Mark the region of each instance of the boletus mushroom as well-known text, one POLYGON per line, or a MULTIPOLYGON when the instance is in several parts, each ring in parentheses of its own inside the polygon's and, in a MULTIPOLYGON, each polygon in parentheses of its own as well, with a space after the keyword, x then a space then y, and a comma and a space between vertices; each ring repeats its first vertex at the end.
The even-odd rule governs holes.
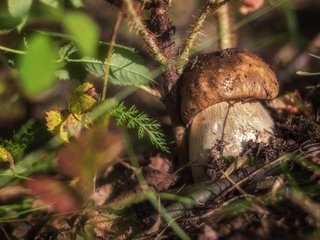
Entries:
POLYGON ((192 173, 195 181, 204 180, 206 168, 213 158, 212 151, 220 145, 219 155, 222 157, 237 156, 241 154, 246 144, 250 141, 267 143, 269 139, 274 133, 274 123, 268 112, 259 101, 259 99, 270 99, 276 97, 279 90, 279 86, 275 74, 263 60, 251 53, 243 49, 230 48, 224 50, 201 55, 190 61, 180 79, 181 103, 181 114, 184 121, 187 126, 191 125, 189 136, 189 158, 191 165, 192 173))

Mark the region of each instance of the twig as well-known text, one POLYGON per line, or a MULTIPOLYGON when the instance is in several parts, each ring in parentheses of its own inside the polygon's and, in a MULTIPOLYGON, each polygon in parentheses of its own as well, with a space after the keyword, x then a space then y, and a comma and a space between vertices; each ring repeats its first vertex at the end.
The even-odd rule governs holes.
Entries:
POLYGON ((134 28, 138 31, 139 35, 143 38, 155 60, 161 65, 166 65, 168 62, 168 58, 164 56, 162 52, 159 48, 155 40, 154 35, 151 34, 144 25, 140 15, 137 12, 134 7, 134 3, 130 0, 123 0, 123 6, 125 13, 127 13, 130 18, 130 20, 133 24, 134 28))
POLYGON ((210 13, 212 13, 218 9, 226 3, 230 1, 231 0, 224 0, 220 1, 216 0, 209 0, 200 15, 196 20, 192 27, 192 28, 187 39, 186 40, 182 49, 182 52, 178 58, 177 63, 177 68, 179 73, 181 74, 188 59, 190 51, 192 48, 194 44, 195 40, 199 34, 204 24, 205 20, 210 13))
POLYGON ((107 86, 109 77, 110 65, 111 60, 112 56, 113 48, 114 47, 117 34, 119 28, 123 15, 123 14, 119 9, 116 16, 116 20, 112 31, 110 43, 105 61, 105 66, 104 64, 105 72, 103 84, 102 95, 101 100, 103 100, 106 98, 107 86))
POLYGON ((137 86, 138 88, 146 92, 155 97, 160 99, 161 97, 161 96, 160 92, 155 89, 149 87, 144 85, 141 85, 137 86))
POLYGON ((18 54, 21 54, 22 55, 27 53, 24 51, 22 51, 6 47, 2 46, 0 46, 0 50, 7 52, 18 54))

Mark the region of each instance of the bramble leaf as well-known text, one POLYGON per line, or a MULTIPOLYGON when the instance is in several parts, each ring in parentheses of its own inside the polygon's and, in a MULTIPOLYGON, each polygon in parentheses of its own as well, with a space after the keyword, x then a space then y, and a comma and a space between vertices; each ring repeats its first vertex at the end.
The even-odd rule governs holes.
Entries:
MULTIPOLYGON (((111 82, 116 85, 128 86, 129 85, 144 85, 149 83, 153 81, 153 77, 151 71, 147 66, 143 58, 135 51, 133 49, 116 47, 113 52, 110 64, 110 73, 109 77, 111 82)), ((99 78, 103 78, 105 71, 104 61, 90 58, 84 58, 85 61, 87 61, 86 66, 87 71, 99 78)))

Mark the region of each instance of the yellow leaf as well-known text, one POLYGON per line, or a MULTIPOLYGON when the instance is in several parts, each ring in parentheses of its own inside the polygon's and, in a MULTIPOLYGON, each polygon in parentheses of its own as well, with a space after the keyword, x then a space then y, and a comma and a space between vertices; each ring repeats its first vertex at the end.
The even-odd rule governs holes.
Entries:
POLYGON ((60 126, 60 132, 59 132, 61 139, 65 141, 65 142, 69 142, 69 139, 72 137, 78 137, 80 134, 81 130, 87 126, 85 121, 84 120, 83 121, 84 117, 83 115, 75 114, 69 114, 65 120, 60 126))
POLYGON ((79 114, 84 113, 92 109, 92 108, 97 102, 98 96, 93 85, 94 84, 88 83, 90 82, 85 82, 76 88, 71 97, 70 104, 70 111, 74 114, 79 114))
POLYGON ((63 118, 61 112, 57 111, 48 111, 50 112, 46 112, 46 125, 48 129, 51 133, 57 133, 57 130, 58 128, 62 123, 64 119, 63 118))
POLYGON ((0 161, 4 161, 9 163, 11 169, 13 170, 15 169, 14 160, 11 154, 2 146, 0 146, 0 161))

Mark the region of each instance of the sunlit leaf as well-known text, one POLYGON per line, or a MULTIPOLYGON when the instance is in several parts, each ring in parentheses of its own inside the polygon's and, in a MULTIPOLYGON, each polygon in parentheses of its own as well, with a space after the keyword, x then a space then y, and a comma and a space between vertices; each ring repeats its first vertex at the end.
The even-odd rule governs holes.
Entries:
POLYGON ((76 88, 71 97, 70 104, 70 111, 75 114, 79 114, 84 113, 90 110, 97 102, 98 96, 93 85, 94 84, 88 83, 90 82, 85 82, 76 88))
POLYGON ((59 7, 59 0, 40 0, 42 3, 51 7, 55 8, 59 7))
POLYGON ((28 43, 29 48, 27 50, 26 54, 21 56, 20 63, 20 74, 19 83, 21 87, 27 95, 34 95, 39 94, 48 89, 54 84, 55 80, 55 71, 57 67, 54 61, 57 59, 56 51, 50 39, 44 36, 39 35, 35 35, 28 43))
POLYGON ((13 17, 23 17, 27 15, 30 8, 32 4, 32 0, 8 0, 8 9, 10 13, 13 17))
POLYGON ((13 157, 12 156, 4 147, 0 145, 0 163, 1 161, 8 162, 9 164, 11 169, 14 169, 15 168, 14 161, 13 157))
POLYGON ((24 1, 18 0, 8 0, 8 8, 9 12, 13 17, 17 17, 20 18, 20 23, 17 27, 18 31, 20 31, 23 27, 27 21, 30 8, 32 4, 32 0, 22 0, 24 1))
POLYGON ((76 8, 83 7, 84 5, 83 1, 81 0, 70 0, 71 4, 76 8))
POLYGON ((64 17, 63 22, 64 26, 67 31, 72 37, 75 42, 78 46, 83 55, 91 56, 95 56, 96 52, 96 46, 98 41, 99 35, 99 30, 97 26, 91 18, 84 14, 77 12, 69 13, 64 17))
MULTIPOLYGON (((111 82, 116 85, 128 86, 129 85, 142 85, 147 84, 153 81, 153 77, 150 69, 146 66, 146 62, 144 60, 137 52, 132 49, 124 48, 115 48, 112 57, 110 64, 110 73, 109 77, 111 82)), ((86 66, 86 70, 97 77, 103 78, 105 73, 104 64, 104 60, 97 60, 90 58, 86 58, 83 60, 87 60, 86 66)))
POLYGON ((66 80, 70 79, 70 76, 68 70, 64 69, 60 69, 56 71, 55 74, 56 77, 61 80, 66 80))
POLYGON ((70 138, 73 137, 78 137, 80 134, 82 129, 86 127, 85 119, 83 118, 84 116, 83 115, 69 114, 60 126, 59 133, 62 140, 66 142, 69 142, 70 138))
POLYGON ((63 120, 64 120, 60 111, 48 111, 50 112, 46 112, 46 116, 47 115, 45 119, 46 119, 46 125, 49 132, 54 133, 54 134, 58 132, 57 131, 58 127, 62 124, 63 120))

